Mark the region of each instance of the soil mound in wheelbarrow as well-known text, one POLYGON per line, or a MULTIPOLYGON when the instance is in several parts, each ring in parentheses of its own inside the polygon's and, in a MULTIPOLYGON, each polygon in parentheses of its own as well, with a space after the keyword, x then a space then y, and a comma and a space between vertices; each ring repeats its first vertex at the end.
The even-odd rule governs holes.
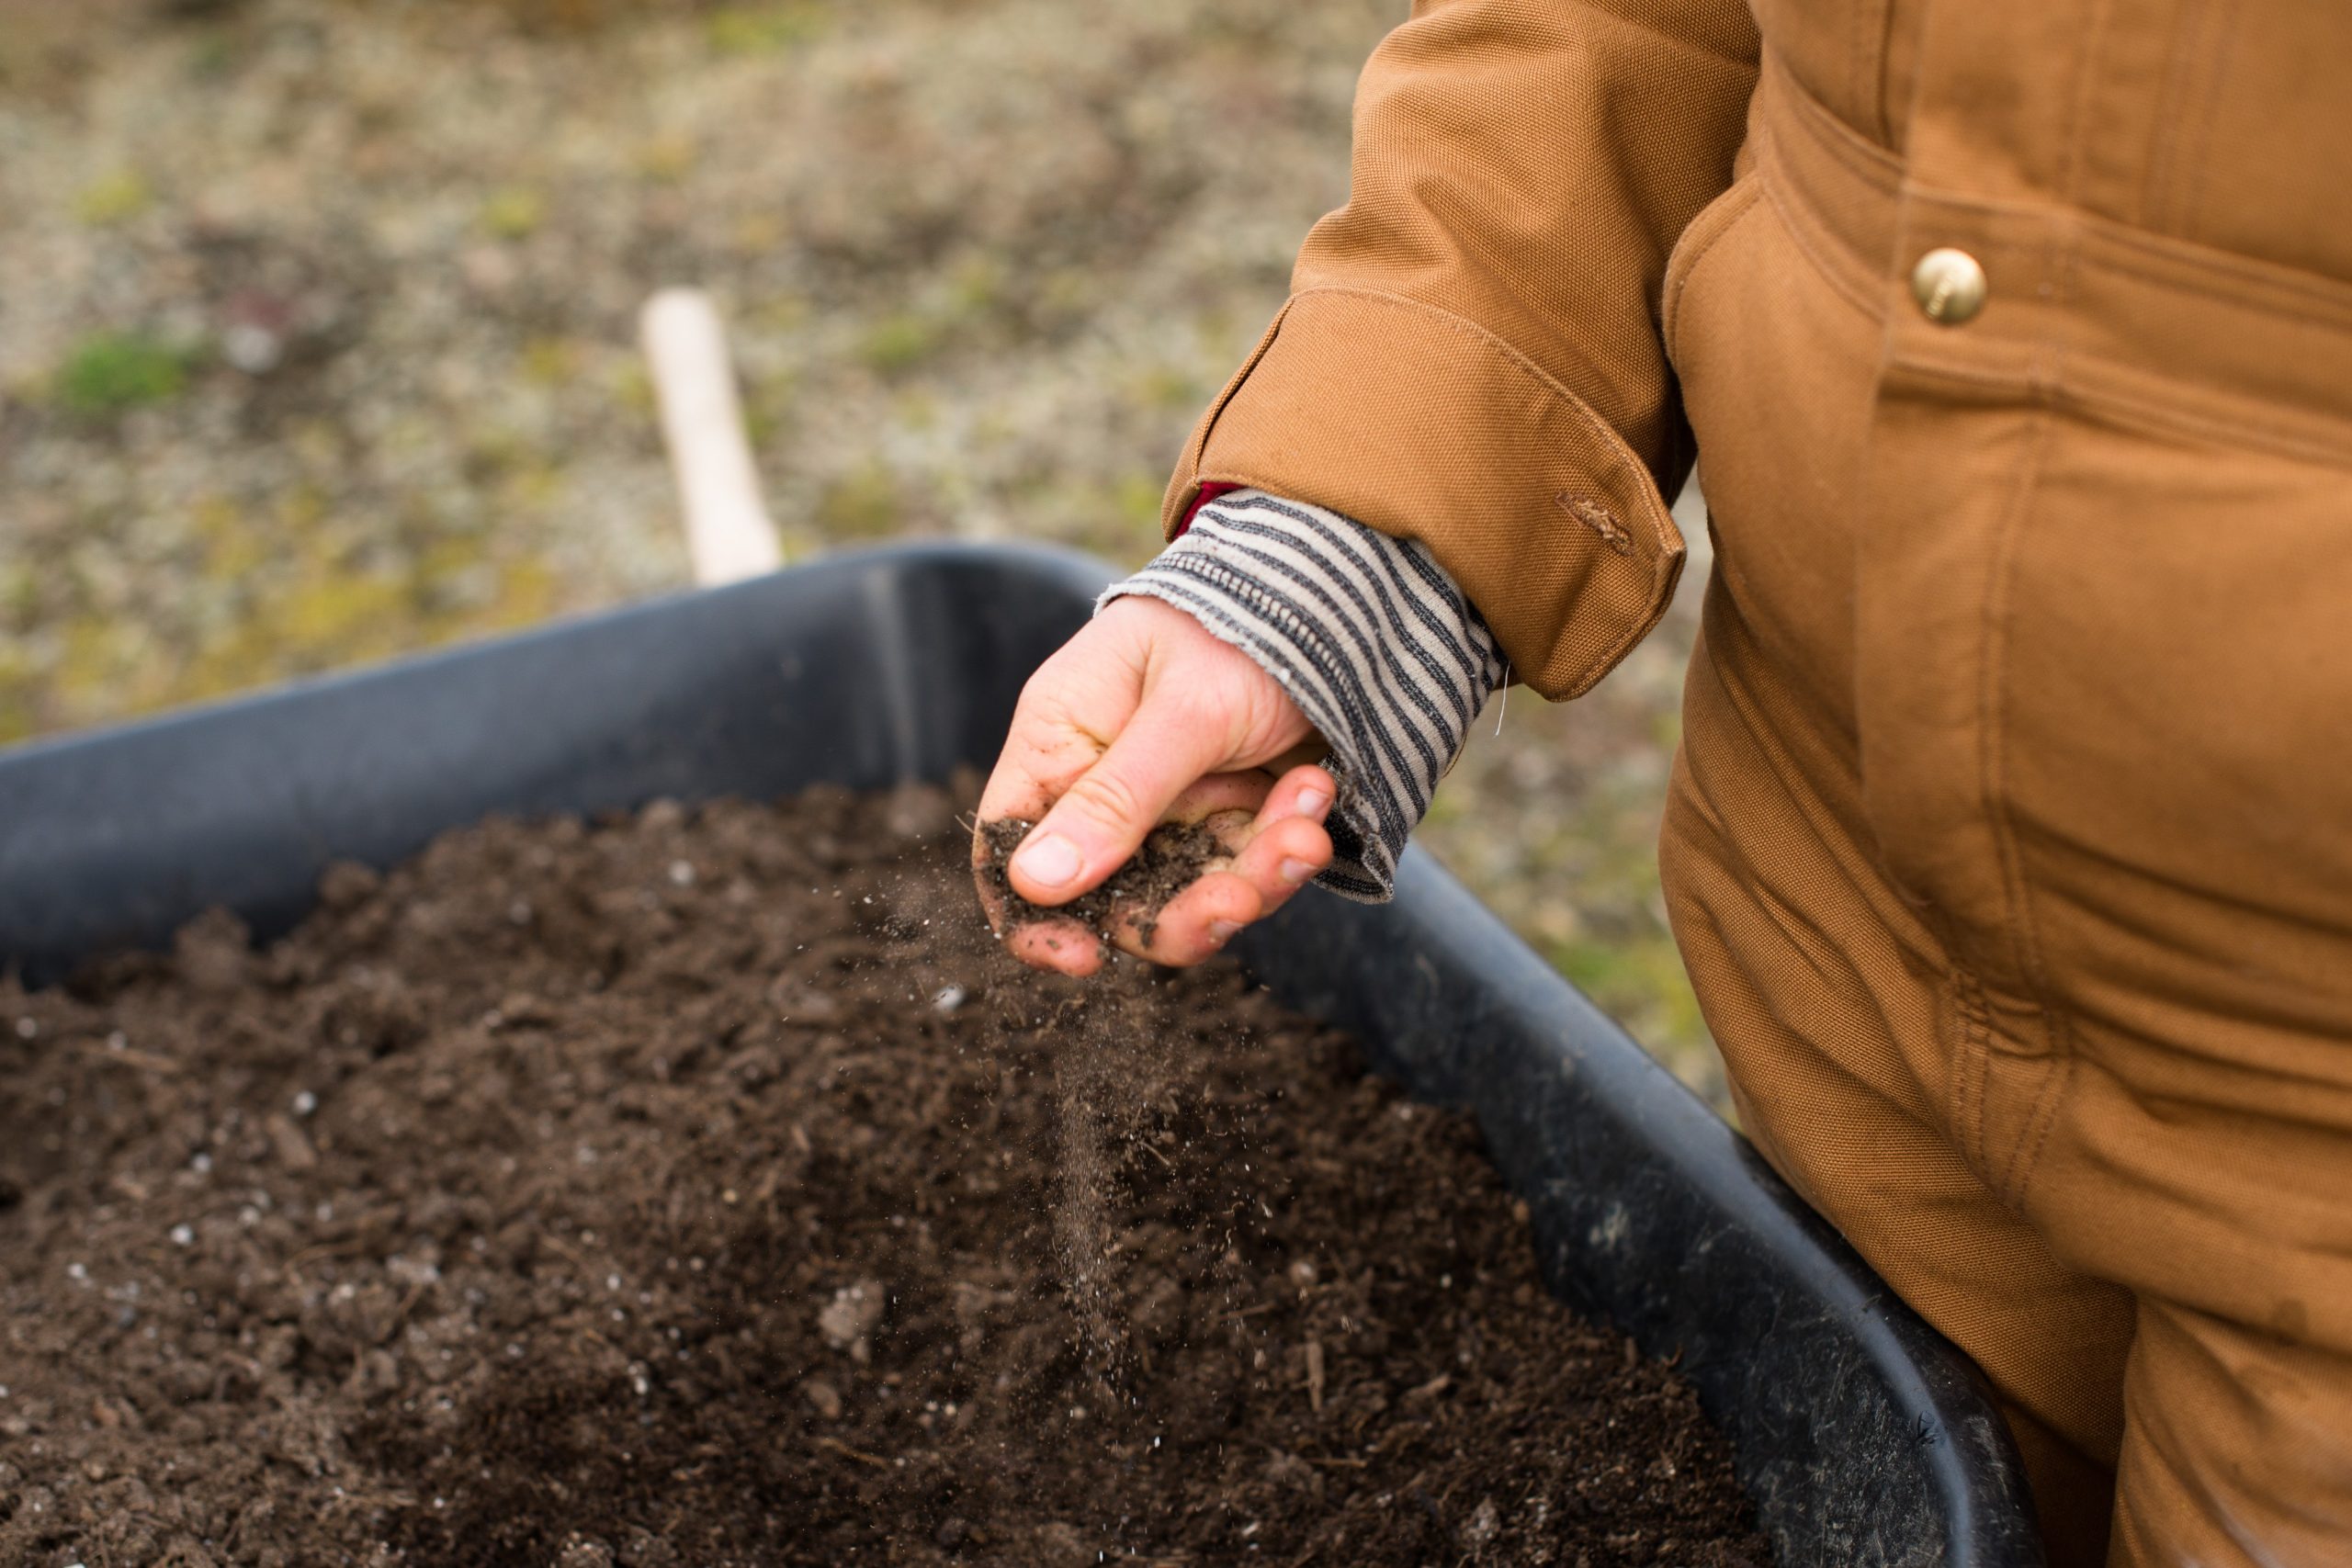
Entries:
POLYGON ((135 1564, 1300 1563, 1762 1564, 1722 1445, 1673 1371, 1570 1316, 1537 1282, 1526 1225, 1464 1122, 1364 1077, 1349 1040, 1282 1010, 1228 964, 1169 976, 1123 962, 1084 986, 1021 970, 975 915, 965 833, 941 792, 870 799, 821 791, 781 806, 655 807, 609 822, 489 823, 448 835, 390 876, 337 866, 307 923, 263 952, 225 915, 192 923, 170 955, 110 959, 56 990, 0 996, 0 1562, 135 1564))

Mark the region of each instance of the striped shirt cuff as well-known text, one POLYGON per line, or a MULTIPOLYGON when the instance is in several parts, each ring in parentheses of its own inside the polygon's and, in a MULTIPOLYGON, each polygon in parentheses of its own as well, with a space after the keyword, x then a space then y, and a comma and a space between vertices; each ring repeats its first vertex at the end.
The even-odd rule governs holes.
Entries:
POLYGON ((1336 859, 1317 881, 1340 896, 1364 902, 1383 902, 1392 894, 1396 860, 1487 699, 1507 675, 1493 634, 1423 544, 1391 537, 1325 509, 1241 489, 1203 506, 1186 533, 1140 572, 1106 591, 1097 607, 1130 594, 1156 598, 1189 612, 1212 634, 1246 653, 1280 682, 1332 749, 1326 764, 1340 786, 1329 822, 1336 859))

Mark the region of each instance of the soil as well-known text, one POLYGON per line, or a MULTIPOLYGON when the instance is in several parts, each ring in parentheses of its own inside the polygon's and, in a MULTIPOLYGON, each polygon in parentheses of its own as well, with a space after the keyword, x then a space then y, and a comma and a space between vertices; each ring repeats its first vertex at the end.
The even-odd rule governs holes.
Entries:
POLYGON ((1403 1100, 1339 1033, 1286 1012, 1227 963, 1173 975, 1123 960, 1085 984, 1020 969, 976 915, 954 801, 934 791, 865 799, 822 791, 780 806, 662 804, 597 823, 491 821, 450 834, 389 875, 337 865, 303 926, 262 951, 224 914, 191 923, 168 954, 112 958, 45 992, 0 991, 0 1563, 208 1564, 1274 1563, 1763 1564, 1721 1443, 1674 1372, 1566 1312, 1538 1283, 1526 1223, 1462 1118, 1403 1100))
POLYGON ((1207 871, 1229 860, 1229 853, 1211 823, 1165 823, 1151 830, 1135 855, 1096 888, 1057 907, 1035 905, 1012 889, 1006 864, 1036 824, 1023 818, 1002 818, 979 825, 979 834, 989 854, 979 873, 994 896, 1002 900, 1007 931, 1039 922, 1074 920, 1107 942, 1115 919, 1128 922, 1148 949, 1155 935, 1159 913, 1169 900, 1207 871))

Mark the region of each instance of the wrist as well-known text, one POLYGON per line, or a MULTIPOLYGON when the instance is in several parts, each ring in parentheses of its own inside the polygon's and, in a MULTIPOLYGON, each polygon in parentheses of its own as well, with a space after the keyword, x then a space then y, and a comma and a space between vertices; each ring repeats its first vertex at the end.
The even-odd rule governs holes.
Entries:
POLYGON ((1335 513, 1245 490, 1204 505, 1188 532, 1143 571, 1104 594, 1105 611, 1141 596, 1172 606, 1257 665, 1297 709, 1310 731, 1324 739, 1340 795, 1328 824, 1337 854, 1321 884, 1348 897, 1374 902, 1387 897, 1397 855, 1466 737, 1470 722, 1505 672, 1491 634, 1443 569, 1418 544, 1384 536, 1335 513))

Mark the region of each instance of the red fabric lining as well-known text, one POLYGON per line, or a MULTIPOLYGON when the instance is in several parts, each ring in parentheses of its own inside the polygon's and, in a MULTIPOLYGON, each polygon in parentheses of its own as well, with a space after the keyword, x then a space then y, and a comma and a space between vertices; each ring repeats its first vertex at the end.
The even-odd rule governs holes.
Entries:
POLYGON ((1188 531, 1201 508, 1226 494, 1248 487, 1236 483, 1210 481, 1200 484, 1196 495, 1182 519, 1173 537, 1180 538, 1188 531))

